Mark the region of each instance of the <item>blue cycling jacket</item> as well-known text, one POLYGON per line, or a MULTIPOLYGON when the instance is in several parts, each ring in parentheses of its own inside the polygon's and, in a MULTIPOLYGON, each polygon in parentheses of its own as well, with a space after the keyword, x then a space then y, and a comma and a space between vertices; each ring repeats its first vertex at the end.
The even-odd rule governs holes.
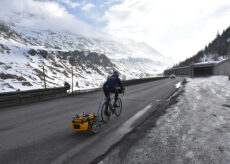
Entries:
POLYGON ((104 84, 103 87, 105 89, 112 89, 118 87, 124 88, 123 87, 121 83, 121 81, 118 77, 114 76, 110 76, 104 84))

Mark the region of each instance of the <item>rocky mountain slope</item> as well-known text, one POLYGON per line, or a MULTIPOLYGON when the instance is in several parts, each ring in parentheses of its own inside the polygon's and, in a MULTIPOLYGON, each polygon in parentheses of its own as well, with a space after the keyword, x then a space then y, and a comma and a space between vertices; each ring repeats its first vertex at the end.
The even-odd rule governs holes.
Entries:
POLYGON ((187 66, 194 63, 206 62, 215 61, 220 61, 225 59, 230 58, 230 27, 227 28, 227 29, 222 32, 222 34, 220 34, 218 33, 215 39, 207 45, 204 49, 199 51, 197 54, 174 66, 175 67, 180 67, 187 66))
MULTIPOLYGON (((166 68, 168 63, 168 59, 161 55, 151 47, 143 43, 138 43, 131 40, 120 40, 109 36, 105 34, 101 34, 97 36, 85 36, 64 30, 35 29, 22 25, 16 15, 11 19, 4 19, 0 20, 0 67, 1 71, 0 76, 0 92, 31 89, 44 87, 44 75, 45 73, 47 87, 52 87, 63 86, 65 81, 71 84, 72 78, 72 71, 73 69, 74 89, 81 89, 99 87, 110 73, 116 70, 120 71, 122 79, 142 78, 156 75, 166 68)), ((32 19, 30 15, 22 19, 32 19)))

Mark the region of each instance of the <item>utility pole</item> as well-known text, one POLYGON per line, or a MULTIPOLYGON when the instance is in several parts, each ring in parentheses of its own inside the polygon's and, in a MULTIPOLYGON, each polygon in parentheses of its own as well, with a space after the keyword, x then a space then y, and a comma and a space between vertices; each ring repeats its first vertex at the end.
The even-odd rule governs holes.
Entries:
POLYGON ((72 66, 72 96, 73 94, 73 64, 72 66))
POLYGON ((74 78, 73 80, 74 76, 73 78, 74 74, 74 70, 73 69, 74 69, 75 57, 74 59, 73 57, 69 59, 69 61, 72 66, 72 94, 73 96, 73 82, 74 78))
POLYGON ((46 88, 46 83, 45 74, 45 70, 43 65, 43 70, 44 82, 45 90, 46 88))

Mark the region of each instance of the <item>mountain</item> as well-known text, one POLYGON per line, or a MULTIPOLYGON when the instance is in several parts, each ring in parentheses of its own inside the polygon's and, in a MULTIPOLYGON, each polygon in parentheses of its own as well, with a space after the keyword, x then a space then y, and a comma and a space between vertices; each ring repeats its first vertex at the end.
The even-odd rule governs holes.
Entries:
POLYGON ((224 60, 228 58, 230 58, 230 27, 227 28, 227 29, 223 31, 221 35, 218 33, 215 39, 211 42, 202 50, 201 50, 195 55, 176 65, 173 67, 180 67, 187 66, 194 63, 206 62, 219 61, 224 60))
POLYGON ((86 29, 86 35, 68 30, 52 29, 45 29, 38 26, 33 27, 27 24, 31 20, 37 20, 36 16, 28 14, 13 13, 0 18, 0 91, 3 92, 7 91, 24 90, 44 87, 44 75, 45 73, 47 87, 52 87, 63 86, 65 81, 71 84, 72 78, 72 71, 73 69, 74 89, 81 89, 99 87, 111 73, 115 70, 119 71, 123 79, 128 79, 149 77, 161 73, 168 64, 168 59, 163 56, 150 46, 144 43, 139 43, 132 40, 125 40, 112 37, 105 33, 92 31, 91 29, 86 29))

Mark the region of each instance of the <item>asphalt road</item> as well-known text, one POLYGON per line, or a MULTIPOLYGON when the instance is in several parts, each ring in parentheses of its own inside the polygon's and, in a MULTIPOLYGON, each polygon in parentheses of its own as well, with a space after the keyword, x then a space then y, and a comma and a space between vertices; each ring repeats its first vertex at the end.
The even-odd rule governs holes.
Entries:
MULTIPOLYGON (((108 150, 110 146, 114 144, 124 136, 128 130, 123 125, 138 112, 143 109, 148 105, 151 104, 151 111, 155 110, 161 104, 175 91, 175 84, 183 80, 182 78, 177 78, 175 79, 167 79, 135 85, 126 87, 126 91, 125 95, 121 97, 123 101, 123 110, 121 116, 117 119, 114 115, 109 123, 108 123, 103 126, 98 134, 94 135, 86 133, 79 133, 75 132, 70 129, 70 123, 74 114, 82 112, 96 112, 100 99, 104 97, 102 91, 99 91, 78 96, 68 97, 42 102, 20 106, 0 109, 0 163, 3 164, 8 163, 21 164, 34 163, 32 164, 61 163, 89 163, 95 158, 104 153, 108 150)), ((137 122, 141 120, 141 117, 137 122)))

